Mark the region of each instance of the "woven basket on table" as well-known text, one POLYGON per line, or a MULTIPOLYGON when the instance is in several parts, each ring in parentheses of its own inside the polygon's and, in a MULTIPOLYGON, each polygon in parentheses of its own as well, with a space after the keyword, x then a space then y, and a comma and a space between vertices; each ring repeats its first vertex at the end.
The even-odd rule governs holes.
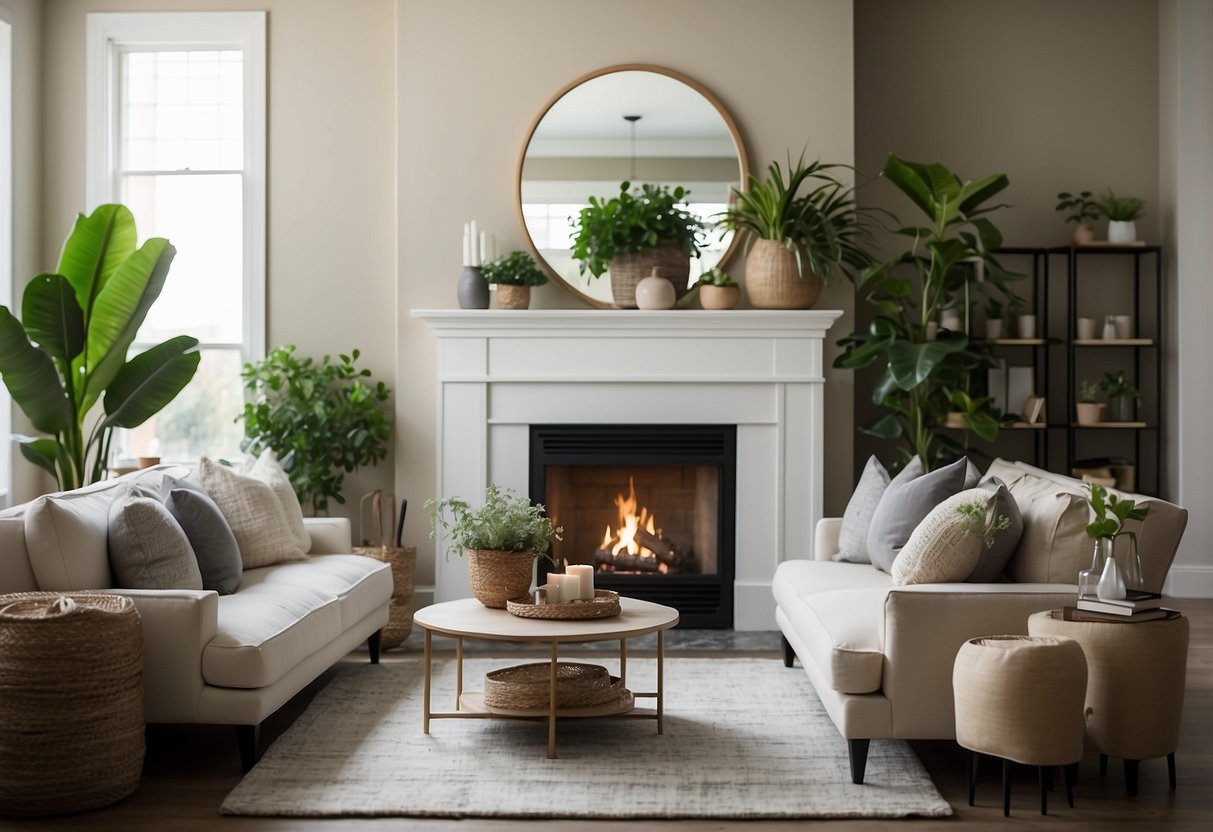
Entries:
POLYGON ((763 309, 809 309, 815 304, 822 290, 821 280, 810 272, 805 262, 803 276, 797 264, 796 254, 776 240, 755 240, 746 259, 744 285, 747 298, 752 306, 763 309))
POLYGON ((82 811, 106 805, 133 793, 139 783, 144 753, 142 680, 143 642, 139 616, 130 598, 104 593, 36 593, 0 595, 0 815, 43 815, 82 811))
POLYGON ((617 255, 610 262, 609 273, 614 301, 617 306, 628 309, 637 309, 635 290, 639 281, 651 275, 654 267, 660 269, 660 275, 669 280, 675 289, 676 299, 680 299, 687 293, 690 267, 690 253, 677 241, 667 240, 650 249, 617 255))
POLYGON ((534 571, 535 554, 528 552, 466 549, 465 553, 469 566, 469 584, 474 597, 487 607, 498 609, 506 609, 507 601, 527 595, 530 589, 534 571))
POLYGON ((389 623, 381 630, 381 648, 386 649, 397 647, 406 640, 412 631, 414 607, 416 550, 414 546, 384 546, 354 547, 354 553, 374 558, 390 565, 393 582, 393 590, 389 610, 389 623))

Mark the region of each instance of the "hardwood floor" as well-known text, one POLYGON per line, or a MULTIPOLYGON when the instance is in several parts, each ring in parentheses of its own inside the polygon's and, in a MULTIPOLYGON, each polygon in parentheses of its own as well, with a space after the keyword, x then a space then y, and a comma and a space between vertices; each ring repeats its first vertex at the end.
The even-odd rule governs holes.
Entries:
MULTIPOLYGON (((1129 799, 1123 792, 1123 767, 1115 760, 1101 781, 1094 755, 1084 760, 1075 792, 1076 807, 1066 808, 1060 788, 1050 796, 1050 816, 1039 815, 1035 772, 1020 768, 1013 787, 1011 819, 1002 818, 1000 776, 994 764, 987 764, 978 786, 977 807, 967 806, 963 752, 952 742, 920 742, 912 743, 941 792, 954 808, 955 817, 941 820, 845 821, 812 821, 814 830, 895 828, 904 830, 974 830, 1016 828, 1055 829, 1058 823, 1084 829, 1207 829, 1213 801, 1213 600, 1183 599, 1170 604, 1184 611, 1192 623, 1182 741, 1177 753, 1178 789, 1169 792, 1165 759, 1143 762, 1138 797, 1129 799)), ((0 829, 193 830, 223 829, 232 832, 275 832, 279 830, 379 832, 385 830, 520 832, 537 828, 547 832, 593 832, 627 826, 671 832, 756 828, 768 832, 802 829, 808 821, 697 821, 637 822, 449 820, 421 819, 258 819, 221 817, 217 812, 221 801, 242 776, 231 729, 192 726, 159 728, 151 732, 142 786, 132 797, 106 809, 74 816, 24 821, 0 819, 0 829)), ((286 706, 264 726, 263 741, 268 743, 284 730, 332 675, 328 674, 286 706)), ((408 784, 409 761, 401 761, 400 784, 408 784)), ((777 650, 760 652, 777 660, 777 650)), ((389 652, 387 662, 402 655, 389 652)), ((366 661, 355 654, 348 661, 366 661)))

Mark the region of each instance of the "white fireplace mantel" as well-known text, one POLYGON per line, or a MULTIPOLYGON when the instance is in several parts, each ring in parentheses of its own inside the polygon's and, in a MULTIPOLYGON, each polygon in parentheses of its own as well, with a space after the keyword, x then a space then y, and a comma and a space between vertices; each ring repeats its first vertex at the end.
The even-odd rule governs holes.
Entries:
MULTIPOLYGON (((823 341, 840 310, 783 311, 461 310, 412 310, 434 330, 438 343, 437 494, 476 500, 490 482, 527 494, 529 473, 529 427, 533 424, 736 424, 737 448, 735 627, 739 630, 775 630, 771 579, 778 563, 789 557, 810 557, 814 527, 822 512, 823 450, 823 341)), ((465 563, 437 555, 435 601, 449 600, 469 595, 465 563)))

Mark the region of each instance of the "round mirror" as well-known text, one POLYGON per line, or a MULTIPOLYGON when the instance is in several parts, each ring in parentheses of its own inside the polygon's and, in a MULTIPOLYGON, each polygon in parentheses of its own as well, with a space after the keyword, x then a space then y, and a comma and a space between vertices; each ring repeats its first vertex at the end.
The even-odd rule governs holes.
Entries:
MULTIPOLYGON (((520 225, 538 263, 558 282, 587 303, 599 307, 613 307, 609 272, 597 278, 581 273, 570 252, 577 217, 591 195, 607 199, 618 195, 622 181, 686 188, 689 193, 685 208, 705 220, 725 210, 731 189, 745 184, 748 170, 743 143, 735 123, 716 98, 700 84, 672 70, 646 65, 622 65, 595 71, 563 88, 541 111, 526 136, 517 170, 517 201, 520 225)), ((700 257, 691 259, 690 284, 705 270, 726 263, 737 243, 732 233, 709 229, 700 257)))

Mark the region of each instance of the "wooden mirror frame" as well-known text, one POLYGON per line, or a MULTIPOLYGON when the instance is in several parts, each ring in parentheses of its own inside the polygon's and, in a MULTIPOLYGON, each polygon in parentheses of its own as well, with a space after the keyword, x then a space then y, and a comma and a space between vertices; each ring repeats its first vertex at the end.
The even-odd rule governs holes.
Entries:
MULTIPOLYGON (((720 114, 730 134, 739 162, 739 180, 742 191, 748 190, 749 169, 748 158, 739 127, 718 98, 702 84, 675 70, 651 64, 632 63, 609 66, 586 74, 567 84, 551 97, 533 120, 525 136, 517 161, 514 186, 516 215, 525 245, 537 264, 558 284, 584 303, 597 308, 618 308, 615 304, 595 299, 582 292, 559 275, 539 252, 526 226, 521 191, 523 170, 529 146, 538 127, 553 106, 567 94, 584 83, 602 76, 627 71, 641 71, 663 75, 680 82, 702 95, 720 114)), ((730 262, 737 250, 741 235, 735 232, 717 265, 722 268, 730 262)))

